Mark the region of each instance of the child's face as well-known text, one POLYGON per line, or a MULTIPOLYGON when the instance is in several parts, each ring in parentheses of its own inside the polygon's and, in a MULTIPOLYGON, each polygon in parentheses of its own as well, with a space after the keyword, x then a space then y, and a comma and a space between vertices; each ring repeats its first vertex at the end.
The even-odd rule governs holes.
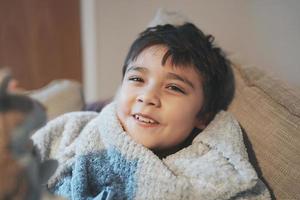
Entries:
POLYGON ((177 68, 172 66, 169 58, 163 67, 161 63, 162 58, 167 50, 164 46, 159 45, 148 48, 141 52, 136 61, 130 63, 127 68, 121 87, 116 98, 117 102, 117 115, 123 127, 134 140, 148 148, 154 150, 160 150, 174 147, 184 141, 195 127, 203 128, 201 121, 196 117, 203 104, 203 89, 201 80, 199 75, 194 68, 190 67, 182 68, 177 68))

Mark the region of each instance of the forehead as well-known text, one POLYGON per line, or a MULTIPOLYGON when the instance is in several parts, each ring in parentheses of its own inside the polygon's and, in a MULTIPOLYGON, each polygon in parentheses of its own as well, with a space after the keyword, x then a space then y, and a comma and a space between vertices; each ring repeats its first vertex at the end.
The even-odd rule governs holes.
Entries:
POLYGON ((147 61, 149 61, 149 59, 160 59, 161 64, 162 63, 162 59, 165 54, 166 54, 168 50, 167 47, 166 47, 162 45, 153 45, 155 46, 151 46, 144 49, 134 57, 133 58, 130 63, 139 63, 147 61))

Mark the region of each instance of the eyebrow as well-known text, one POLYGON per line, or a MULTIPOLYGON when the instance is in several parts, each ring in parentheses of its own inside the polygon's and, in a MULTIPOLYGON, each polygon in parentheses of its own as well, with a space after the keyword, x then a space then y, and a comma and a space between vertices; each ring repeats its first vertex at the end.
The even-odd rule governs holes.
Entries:
POLYGON ((127 68, 126 72, 133 71, 146 72, 150 71, 146 68, 137 66, 131 66, 127 68))
POLYGON ((178 80, 187 84, 192 88, 195 89, 195 88, 192 82, 190 81, 186 78, 174 73, 169 72, 167 76, 168 79, 173 79, 178 80))

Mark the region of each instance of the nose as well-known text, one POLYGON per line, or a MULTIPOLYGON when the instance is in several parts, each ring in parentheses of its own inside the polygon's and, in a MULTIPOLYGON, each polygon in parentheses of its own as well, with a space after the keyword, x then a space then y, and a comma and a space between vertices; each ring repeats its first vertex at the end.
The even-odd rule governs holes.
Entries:
POLYGON ((160 96, 158 91, 154 88, 146 88, 148 89, 144 89, 137 97, 137 102, 152 106, 159 107, 161 106, 160 96))

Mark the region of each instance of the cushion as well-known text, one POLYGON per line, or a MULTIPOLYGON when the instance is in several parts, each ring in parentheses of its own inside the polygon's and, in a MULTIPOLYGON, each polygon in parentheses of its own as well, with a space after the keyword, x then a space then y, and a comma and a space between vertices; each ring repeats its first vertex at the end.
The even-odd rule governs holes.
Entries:
POLYGON ((236 93, 233 101, 229 109, 233 113, 240 123, 245 132, 250 145, 249 147, 255 155, 253 161, 256 167, 277 199, 300 199, 300 161, 300 93, 294 89, 290 88, 284 83, 270 77, 256 67, 244 68, 235 64, 234 68, 236 83, 236 93))
POLYGON ((50 83, 44 87, 39 89, 25 92, 26 94, 42 103, 46 107, 47 111, 48 121, 58 116, 67 112, 76 111, 80 111, 84 105, 84 101, 81 84, 75 81, 69 80, 55 80, 50 83))
POLYGON ((108 99, 96 101, 96 102, 89 103, 84 106, 83 111, 88 111, 101 112, 102 109, 108 104, 112 101, 112 98, 108 98, 108 99))
POLYGON ((154 17, 148 25, 148 27, 152 27, 158 25, 171 24, 175 25, 179 25, 183 24, 188 21, 187 17, 180 13, 175 11, 168 11, 162 8, 159 8, 156 13, 154 17))

